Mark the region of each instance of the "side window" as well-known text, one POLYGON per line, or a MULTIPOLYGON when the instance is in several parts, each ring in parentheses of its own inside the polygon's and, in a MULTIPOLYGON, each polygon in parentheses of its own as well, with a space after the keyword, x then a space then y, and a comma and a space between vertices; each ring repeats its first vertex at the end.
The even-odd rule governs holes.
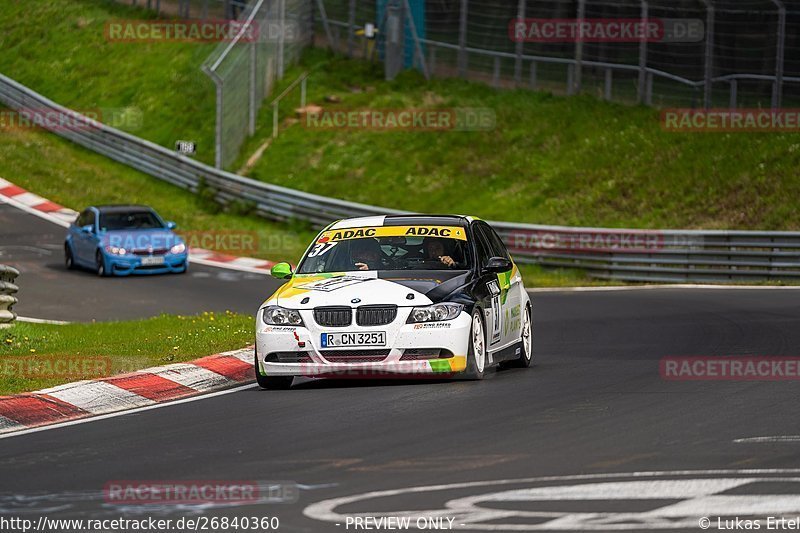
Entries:
POLYGON ((86 212, 87 217, 85 223, 82 225, 91 225, 94 229, 95 221, 95 212, 90 210, 86 212))
POLYGON ((90 212, 89 210, 85 210, 80 214, 75 223, 77 227, 82 227, 88 224, 87 219, 88 221, 88 216, 90 212))
POLYGON ((478 265, 481 269, 490 257, 492 257, 492 252, 490 242, 487 238, 483 230, 479 224, 473 224, 473 234, 475 239, 478 258, 478 265))
POLYGON ((482 228, 487 235, 489 239, 491 246, 493 256, 502 257, 510 260, 509 254, 502 240, 492 228, 488 225, 482 225, 482 228))

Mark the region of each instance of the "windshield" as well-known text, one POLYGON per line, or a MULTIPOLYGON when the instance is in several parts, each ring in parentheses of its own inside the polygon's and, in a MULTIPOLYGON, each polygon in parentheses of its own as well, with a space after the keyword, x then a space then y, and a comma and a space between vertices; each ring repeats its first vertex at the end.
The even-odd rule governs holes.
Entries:
POLYGON ((385 226, 366 228, 354 228, 343 230, 332 230, 321 233, 302 261, 298 270, 299 274, 328 273, 361 270, 465 270, 470 268, 471 258, 464 228, 445 226, 385 226))
POLYGON ((160 229, 165 226, 154 213, 150 211, 135 211, 136 212, 101 213, 100 218, 100 229, 108 231, 121 230, 152 229, 160 229))

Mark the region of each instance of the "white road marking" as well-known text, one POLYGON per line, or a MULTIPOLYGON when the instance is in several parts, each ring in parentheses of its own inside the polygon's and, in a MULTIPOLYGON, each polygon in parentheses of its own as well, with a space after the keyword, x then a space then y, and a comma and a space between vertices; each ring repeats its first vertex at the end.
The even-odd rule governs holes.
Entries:
POLYGON ((29 317, 24 317, 18 316, 15 321, 21 322, 41 324, 65 325, 70 324, 70 322, 57 320, 44 319, 29 317))
POLYGON ((763 443, 786 442, 800 442, 800 435, 785 435, 783 436, 771 436, 751 437, 734 439, 732 443, 763 443))
MULTIPOLYGON (((698 529, 700 517, 737 516, 764 519, 769 516, 797 516, 800 512, 800 495, 781 491, 775 495, 764 489, 766 483, 795 484, 800 492, 800 469, 770 469, 766 470, 728 470, 664 471, 539 477, 412 487, 366 493, 322 501, 306 507, 304 514, 310 518, 327 522, 342 523, 349 517, 412 516, 445 516, 456 518, 457 529, 496 531, 573 530, 580 531, 698 529), (366 508, 369 500, 379 500, 380 509, 389 509, 387 499, 392 497, 455 490, 463 493, 465 489, 475 489, 473 495, 447 501, 439 509, 406 511, 407 510, 369 512, 365 509, 354 510, 359 501, 366 508), (486 488, 528 484, 537 485, 496 492, 486 492, 486 488), (612 501, 613 512, 597 511, 603 501, 612 501), (642 505, 642 500, 665 500, 662 506, 642 505), (573 502, 574 510, 565 510, 564 501, 573 502), (535 504, 535 511, 523 506, 525 501, 535 504), (336 509, 348 505, 349 513, 339 513, 336 509), (560 502, 550 510, 546 505, 547 501, 560 502), (496 502, 519 502, 503 506, 498 506, 496 502), (624 500, 630 500, 630 510, 624 508, 624 500), (754 484, 752 492, 748 493, 749 484, 754 484), (586 502, 586 510, 581 509, 581 502, 586 502), (736 488, 736 494, 724 493, 736 488)), ((431 494, 431 500, 437 500, 436 494, 431 494)))
POLYGON ((654 285, 613 286, 581 287, 546 287, 526 288, 525 290, 530 293, 574 292, 601 292, 624 291, 637 291, 671 289, 704 289, 727 290, 799 290, 800 286, 748 285, 686 284, 658 284, 654 285))

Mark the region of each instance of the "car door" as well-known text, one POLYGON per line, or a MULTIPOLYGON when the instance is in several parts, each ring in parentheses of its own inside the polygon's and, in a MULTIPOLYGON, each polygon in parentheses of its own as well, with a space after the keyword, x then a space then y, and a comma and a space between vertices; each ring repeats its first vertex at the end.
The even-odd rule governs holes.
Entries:
POLYGON ((95 252, 97 244, 96 223, 95 211, 88 209, 79 217, 77 224, 79 224, 73 239, 75 243, 75 252, 80 262, 86 264, 94 264, 95 260, 95 252), (82 230, 86 226, 92 226, 92 231, 88 233, 82 230))
POLYGON ((473 233, 475 240, 478 262, 478 267, 481 273, 478 282, 480 286, 475 289, 478 294, 485 294, 484 309, 484 315, 486 326, 487 345, 490 351, 498 349, 502 344, 502 323, 501 290, 497 275, 493 273, 483 272, 483 268, 488 260, 494 255, 489 237, 479 223, 474 223, 473 228, 473 233))
MULTIPOLYGON (((500 315, 499 322, 500 346, 507 346, 518 341, 520 337, 522 318, 522 311, 521 306, 522 302, 521 291, 524 290, 519 272, 513 269, 496 275, 500 291, 499 298, 500 315)), ((500 237, 488 224, 481 222, 481 229, 489 241, 493 256, 511 260, 510 255, 500 237)))

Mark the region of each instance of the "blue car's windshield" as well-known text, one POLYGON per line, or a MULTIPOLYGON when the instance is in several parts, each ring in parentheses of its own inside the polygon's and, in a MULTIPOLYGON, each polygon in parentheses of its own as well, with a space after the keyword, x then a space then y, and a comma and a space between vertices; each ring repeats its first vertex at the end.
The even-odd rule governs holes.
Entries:
POLYGON ((154 213, 149 211, 133 211, 131 212, 109 213, 101 213, 100 218, 100 225, 101 230, 111 231, 120 230, 152 229, 160 229, 165 226, 154 213))

